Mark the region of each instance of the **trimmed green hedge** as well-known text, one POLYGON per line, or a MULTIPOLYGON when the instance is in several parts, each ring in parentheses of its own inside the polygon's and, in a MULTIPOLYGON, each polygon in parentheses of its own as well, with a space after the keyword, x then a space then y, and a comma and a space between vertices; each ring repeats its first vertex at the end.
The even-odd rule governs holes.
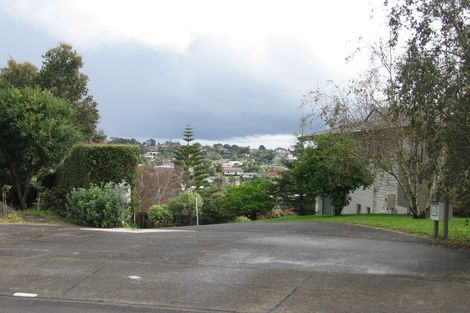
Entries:
POLYGON ((60 188, 66 190, 70 190, 73 188, 87 188, 92 184, 99 184, 111 182, 119 183, 124 180, 134 188, 135 184, 137 167, 139 160, 139 149, 137 146, 123 145, 82 144, 73 147, 70 153, 58 169, 56 185, 60 188))

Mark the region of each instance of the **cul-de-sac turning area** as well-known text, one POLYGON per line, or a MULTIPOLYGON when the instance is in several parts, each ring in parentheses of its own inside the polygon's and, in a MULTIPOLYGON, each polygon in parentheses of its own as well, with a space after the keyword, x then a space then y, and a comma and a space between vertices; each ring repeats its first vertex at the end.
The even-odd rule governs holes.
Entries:
POLYGON ((0 305, 2 313, 23 312, 53 313, 106 312, 276 312, 468 312, 470 307, 470 254, 468 250, 437 246, 427 239, 359 226, 316 223, 244 223, 141 231, 128 230, 112 231, 95 230, 69 226, 33 225, 0 225, 0 305))

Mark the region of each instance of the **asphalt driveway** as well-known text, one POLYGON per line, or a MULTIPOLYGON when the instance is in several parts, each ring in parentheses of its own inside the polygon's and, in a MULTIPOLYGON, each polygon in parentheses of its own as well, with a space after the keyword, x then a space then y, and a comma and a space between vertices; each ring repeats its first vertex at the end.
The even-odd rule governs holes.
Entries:
POLYGON ((358 226, 315 223, 254 224, 250 223, 191 227, 152 232, 105 231, 65 226, 25 225, 0 225, 0 312, 61 312, 65 313, 86 312, 276 312, 470 312, 470 251, 436 246, 425 240, 410 236, 358 226))

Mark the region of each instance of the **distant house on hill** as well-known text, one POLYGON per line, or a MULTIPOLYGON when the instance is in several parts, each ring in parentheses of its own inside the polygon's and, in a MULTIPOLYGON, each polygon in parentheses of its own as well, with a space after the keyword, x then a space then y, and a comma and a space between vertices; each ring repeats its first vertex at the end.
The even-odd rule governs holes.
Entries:
POLYGON ((256 172, 245 172, 244 174, 243 172, 242 179, 246 181, 247 180, 252 180, 256 178, 260 177, 260 174, 256 172))
POLYGON ((158 156, 158 152, 152 151, 148 151, 150 152, 146 152, 144 155, 144 157, 148 159, 153 160, 158 156))
POLYGON ((267 172, 266 175, 266 177, 273 179, 274 178, 279 178, 283 175, 281 173, 277 172, 267 172))
POLYGON ((164 160, 160 163, 162 164, 155 165, 154 168, 161 168, 174 169, 175 167, 174 163, 172 161, 168 160, 164 160))
POLYGON ((228 160, 222 163, 222 165, 223 168, 234 168, 239 167, 243 165, 243 162, 241 161, 234 161, 228 160))
POLYGON ((241 168, 224 168, 224 176, 239 176, 243 175, 243 169, 241 168))
POLYGON ((278 149, 277 147, 274 151, 276 155, 281 157, 286 156, 290 153, 289 152, 287 149, 280 147, 278 149))

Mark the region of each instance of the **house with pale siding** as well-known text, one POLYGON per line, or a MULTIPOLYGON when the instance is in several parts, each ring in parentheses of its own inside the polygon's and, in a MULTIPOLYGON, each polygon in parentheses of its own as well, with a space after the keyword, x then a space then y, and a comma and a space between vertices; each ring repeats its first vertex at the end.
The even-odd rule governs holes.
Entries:
MULTIPOLYGON (((359 188, 350 194, 350 201, 348 205, 343 208, 342 214, 408 214, 407 202, 402 189, 395 178, 389 174, 384 172, 377 173, 373 184, 368 188, 359 188)), ((316 206, 316 214, 323 215, 333 215, 333 210, 329 197, 317 197, 316 206)))
POLYGON ((241 168, 224 168, 224 176, 239 176, 243 175, 243 169, 241 168))

